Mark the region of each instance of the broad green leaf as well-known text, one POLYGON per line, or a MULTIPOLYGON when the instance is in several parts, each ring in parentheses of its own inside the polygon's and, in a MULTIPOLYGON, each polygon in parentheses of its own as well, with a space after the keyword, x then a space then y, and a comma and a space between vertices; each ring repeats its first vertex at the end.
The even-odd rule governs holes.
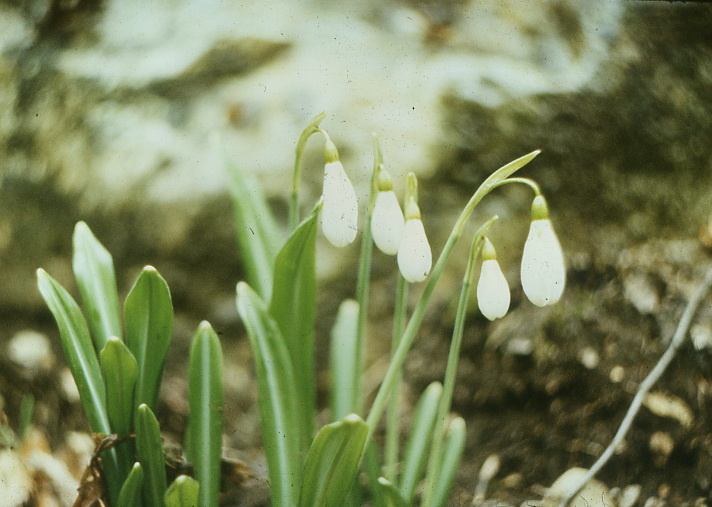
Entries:
POLYGON ((183 475, 179 475, 169 487, 165 496, 165 501, 166 507, 195 507, 199 505, 217 506, 217 503, 206 504, 199 500, 199 494, 200 486, 198 482, 189 476, 183 475))
POLYGON ((136 448, 139 460, 144 470, 144 480, 143 493, 144 503, 152 507, 163 507, 167 486, 162 444, 159 424, 152 411, 145 403, 138 407, 136 415, 136 448))
POLYGON ((79 307, 70 294, 43 269, 37 271, 39 289, 44 299, 54 316, 58 326, 64 354, 77 386, 84 412, 89 422, 91 430, 96 433, 110 434, 111 430, 106 409, 104 385, 97 355, 91 340, 88 327, 79 307))
POLYGON ((302 473, 302 462, 299 458, 301 432, 299 428, 300 420, 297 410, 296 399, 293 394, 295 374, 278 325, 271 316, 266 305, 257 293, 247 283, 241 282, 237 286, 237 308, 247 330, 254 358, 259 390, 259 403, 263 438, 268 465, 271 502, 274 507, 294 507, 297 503, 302 473))
POLYGON ((343 301, 339 308, 334 326, 331 332, 330 355, 331 389, 331 413, 332 420, 338 420, 348 415, 357 404, 355 385, 360 374, 356 367, 355 357, 358 346, 357 332, 359 313, 359 304, 354 300, 349 299, 343 301))
POLYGON ((187 455, 195 470, 195 476, 200 485, 200 505, 217 506, 220 487, 223 411, 223 357, 218 337, 208 322, 203 321, 200 325, 193 339, 190 351, 188 379, 189 399, 189 415, 187 455))
POLYGON ((342 505, 357 475, 360 461, 365 449, 368 427, 362 419, 353 413, 341 420, 324 426, 318 433, 309 451, 304 469, 299 506, 304 507, 325 507, 342 505))
POLYGON ((230 190, 235 212, 235 222, 238 244, 246 271, 248 281, 265 301, 269 301, 273 280, 273 265, 283 241, 283 236, 269 207, 258 182, 252 174, 239 168, 230 160, 226 157, 225 161, 230 175, 230 190))
POLYGON ((93 234, 85 222, 80 221, 76 224, 73 237, 73 269, 94 341, 97 352, 103 350, 107 340, 113 336, 121 338, 122 332, 119 309, 117 286, 112 256, 93 234))
POLYGON ((403 499, 399 490, 389 481, 386 478, 382 477, 378 479, 379 495, 387 507, 408 507, 409 504, 403 499))
POLYGON ((465 447, 466 441, 466 425, 464 419, 457 417, 450 423, 445 439, 442 464, 440 468, 439 479, 436 485, 433 500, 433 507, 444 507, 449 497, 451 488, 456 476, 465 447))
POLYGON ((123 342, 115 336, 108 340, 106 345, 100 354, 100 361, 106 388, 106 399, 108 416, 112 431, 120 436, 127 436, 131 431, 133 426, 134 398, 134 389, 138 371, 136 360, 123 342))
POLYGON ((304 457, 314 433, 316 396, 314 354, 314 328, 316 305, 316 275, 315 260, 317 224, 320 205, 318 205, 304 222, 295 230, 279 253, 276 260, 271 304, 269 310, 279 327, 290 356, 293 370, 300 373, 294 377, 293 395, 299 408, 302 450, 304 457))
POLYGON ((404 499, 409 504, 413 502, 417 486, 422 477, 427 461, 433 430, 435 426, 439 402, 442 392, 442 385, 438 382, 433 382, 424 391, 416 407, 404 455, 404 466, 400 490, 404 499))
MULTIPOLYGON (((102 434, 111 434, 111 429, 106 407, 105 389, 98 358, 89 334, 89 329, 78 305, 69 293, 44 270, 38 268, 37 273, 39 290, 55 319, 59 330, 63 352, 78 389, 83 410, 88 420, 92 432, 102 434)), ((117 501, 121 482, 118 462, 115 450, 111 449, 103 453, 110 499, 112 502, 117 501)))
POLYGON ((167 351, 170 343, 173 321, 173 309, 170 292, 167 284, 155 268, 147 265, 142 271, 128 295, 124 305, 124 316, 126 328, 126 341, 138 364, 138 376, 136 386, 135 405, 145 403, 155 411, 167 351))
POLYGON ((140 507, 142 504, 142 488, 144 475, 142 466, 140 463, 136 462, 133 467, 121 488, 118 501, 118 507, 140 507))

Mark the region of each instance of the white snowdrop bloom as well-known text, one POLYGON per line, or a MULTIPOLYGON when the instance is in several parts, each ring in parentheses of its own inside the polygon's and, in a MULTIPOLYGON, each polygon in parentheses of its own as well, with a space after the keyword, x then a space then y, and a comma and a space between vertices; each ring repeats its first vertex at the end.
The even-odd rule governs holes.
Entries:
POLYGON ((511 298, 508 284, 496 258, 495 250, 488 238, 485 238, 482 253, 482 257, 483 261, 480 276, 477 287, 477 298, 479 309, 484 316, 491 321, 505 316, 509 308, 511 298))
POLYGON ((354 241, 357 232, 358 210, 358 203, 355 191, 339 160, 328 162, 325 166, 323 197, 323 206, 321 214, 322 229, 326 238, 336 247, 343 247, 354 241))
POLYGON ((429 243, 424 230, 423 224, 420 218, 411 218, 405 222, 404 229, 397 255, 398 266, 403 277, 409 282, 420 282, 426 279, 432 267, 432 255, 429 243))
POLYGON ((375 203, 372 215, 371 228, 372 235, 375 245, 384 253, 390 255, 396 255, 398 251, 404 228, 405 220, 396 195, 392 189, 385 191, 379 191, 376 197, 375 203))
POLYGON ((532 221, 522 256, 521 274, 522 284, 525 294, 532 303, 541 307, 555 303, 560 299, 565 286, 566 270, 562 248, 549 219, 545 199, 541 196, 537 196, 532 205, 532 221))

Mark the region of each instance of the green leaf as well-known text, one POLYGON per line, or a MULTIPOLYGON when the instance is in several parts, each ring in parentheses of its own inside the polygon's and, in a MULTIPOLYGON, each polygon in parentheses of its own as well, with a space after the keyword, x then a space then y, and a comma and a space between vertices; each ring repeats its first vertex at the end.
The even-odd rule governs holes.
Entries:
POLYGON ((143 493, 144 503, 153 507, 163 507, 165 494, 167 488, 162 443, 159 424, 152 411, 145 403, 138 407, 136 417, 136 447, 139 460, 144 470, 144 482, 143 493))
POLYGON ((399 490, 389 481, 386 478, 382 477, 378 479, 379 495, 384 501, 386 507, 408 507, 409 504, 403 499, 399 490))
POLYGON ((338 420, 349 414, 358 403, 356 390, 354 388, 360 375, 355 360, 356 350, 359 346, 357 333, 359 313, 359 304, 354 300, 349 299, 343 301, 339 308, 334 326, 331 332, 330 355, 331 389, 331 404, 332 420, 338 420))
POLYGON ((112 431, 120 436, 127 436, 131 431, 133 426, 134 398, 134 389, 138 371, 137 363, 130 351, 120 339, 112 337, 107 342, 100 354, 100 362, 104 377, 106 389, 106 399, 108 416, 112 431))
POLYGON ((304 457, 314 433, 316 396, 314 353, 314 328, 316 305, 316 276, 315 257, 318 216, 321 205, 317 205, 308 218, 295 230, 279 253, 276 260, 271 304, 269 310, 279 327, 291 359, 293 370, 300 373, 294 379, 293 394, 299 409, 302 449, 304 457))
POLYGON ((188 460, 193 464, 195 475, 200 485, 200 505, 217 506, 220 486, 223 415, 223 357, 218 337, 208 322, 203 321, 200 325, 193 339, 190 351, 188 376, 189 382, 189 405, 190 409, 188 430, 189 436, 186 448, 188 460))
POLYGON ((199 505, 218 506, 218 502, 207 504, 199 500, 199 494, 200 486, 198 482, 189 476, 183 475, 179 475, 173 482, 168 489, 165 496, 165 501, 166 507, 195 507, 199 505))
POLYGON ((70 294, 44 270, 40 269, 37 272, 39 290, 55 318, 59 331, 64 354, 77 386, 84 411, 93 432, 107 434, 111 433, 106 407, 104 384, 96 353, 89 334, 89 330, 79 307, 70 294))
POLYGON ((442 385, 438 382, 433 382, 424 391, 416 407, 412 422, 404 456, 404 466, 400 489, 403 497, 407 503, 412 504, 417 486, 422 477, 427 461, 430 444, 437 417, 438 406, 442 391, 442 385))
POLYGON ((294 381, 294 371, 278 325, 271 316, 265 304, 258 294, 246 283, 240 282, 237 286, 237 308, 247 330, 254 358, 259 390, 259 403, 262 427, 262 432, 268 466, 271 500, 273 507, 294 507, 297 502, 302 473, 302 462, 299 458, 301 432, 299 428, 300 420, 297 410, 296 399, 293 395, 294 381))
MULTIPOLYGON (((106 406, 105 387, 96 352, 89 334, 89 329, 78 305, 69 293, 44 270, 38 268, 37 273, 39 290, 55 319, 60 333, 60 339, 65 357, 78 389, 83 410, 88 420, 92 432, 102 434, 111 434, 111 429, 106 406)), ((117 455, 113 448, 102 453, 105 463, 105 468, 110 499, 113 502, 117 500, 121 481, 121 477, 117 455)))
POLYGON ((102 350, 109 338, 113 336, 121 338, 122 333, 116 280, 112 256, 93 234, 85 222, 78 222, 75 227, 73 238, 73 270, 85 309, 97 351, 102 350))
POLYGON ((155 411, 162 377, 165 359, 170 342, 173 322, 173 309, 170 292, 167 284, 155 268, 147 265, 142 271, 128 295, 124 305, 124 316, 126 328, 127 344, 138 364, 138 376, 136 387, 135 405, 145 403, 155 411))
POLYGON ((325 507, 342 505, 354 482, 365 447, 368 427, 362 419, 355 414, 350 414, 341 420, 322 427, 311 446, 305 465, 299 504, 300 507, 325 507))
POLYGON ((263 193, 255 177, 250 173, 239 168, 230 160, 226 157, 225 161, 230 175, 230 193, 232 197, 235 213, 235 224, 238 243, 247 274, 247 279, 265 301, 269 300, 273 281, 273 266, 281 245, 283 236, 268 205, 263 193))
POLYGON ((460 417, 455 417, 450 424, 445 439, 443 456, 443 460, 440 468, 439 479, 436 485, 433 500, 433 507, 441 507, 445 506, 450 494, 451 488, 456 476, 465 447, 466 439, 466 425, 464 420, 460 417))
POLYGON ((140 463, 136 462, 133 467, 123 485, 121 488, 117 506, 120 507, 140 507, 142 504, 142 488, 144 475, 142 466, 140 463))

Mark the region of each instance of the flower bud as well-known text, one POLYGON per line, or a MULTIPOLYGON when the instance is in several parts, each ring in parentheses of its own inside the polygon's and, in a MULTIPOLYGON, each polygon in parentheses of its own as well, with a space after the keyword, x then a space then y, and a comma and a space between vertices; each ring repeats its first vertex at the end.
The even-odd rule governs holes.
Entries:
POLYGON ((480 276, 477 287, 477 297, 479 309, 484 316, 491 321, 503 317, 507 313, 510 303, 511 297, 507 281, 496 259, 496 253, 492 243, 485 237, 482 252, 482 257, 483 261, 480 276))
POLYGON ((355 191, 340 161, 337 149, 326 132, 323 132, 325 139, 325 146, 324 150, 325 164, 323 195, 323 206, 321 216, 322 229, 327 240, 337 247, 343 247, 354 241, 357 232, 358 210, 358 203, 355 191))
POLYGON ((376 197, 371 220, 371 231, 374 242, 379 249, 384 253, 390 255, 396 255, 402 238, 405 220, 397 199, 396 195, 392 189, 392 183, 388 174, 381 168, 381 175, 379 185, 379 190, 376 197))
POLYGON ((535 196, 532 206, 532 221, 522 257, 521 272, 522 286, 527 297, 534 304, 541 307, 556 303, 560 298, 564 290, 566 273, 563 252, 548 215, 547 206, 543 196, 535 196))
POLYGON ((432 255, 429 243, 425 233, 421 218, 413 218, 405 221, 404 231, 398 251, 397 259, 400 271, 403 277, 409 282, 420 282, 426 279, 432 267, 432 255))

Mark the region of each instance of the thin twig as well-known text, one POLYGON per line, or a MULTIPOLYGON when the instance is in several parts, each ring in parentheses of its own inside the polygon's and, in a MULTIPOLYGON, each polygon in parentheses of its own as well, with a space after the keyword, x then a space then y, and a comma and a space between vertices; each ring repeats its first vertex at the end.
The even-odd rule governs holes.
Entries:
POLYGON ((650 389, 659 379, 669 365, 680 346, 684 341, 696 311, 712 286, 712 269, 709 269, 705 278, 686 306, 670 344, 653 369, 641 383, 625 416, 618 430, 610 444, 573 490, 560 502, 559 507, 565 507, 568 503, 600 470, 606 464, 631 428, 632 423, 642 404, 645 396, 650 389))

